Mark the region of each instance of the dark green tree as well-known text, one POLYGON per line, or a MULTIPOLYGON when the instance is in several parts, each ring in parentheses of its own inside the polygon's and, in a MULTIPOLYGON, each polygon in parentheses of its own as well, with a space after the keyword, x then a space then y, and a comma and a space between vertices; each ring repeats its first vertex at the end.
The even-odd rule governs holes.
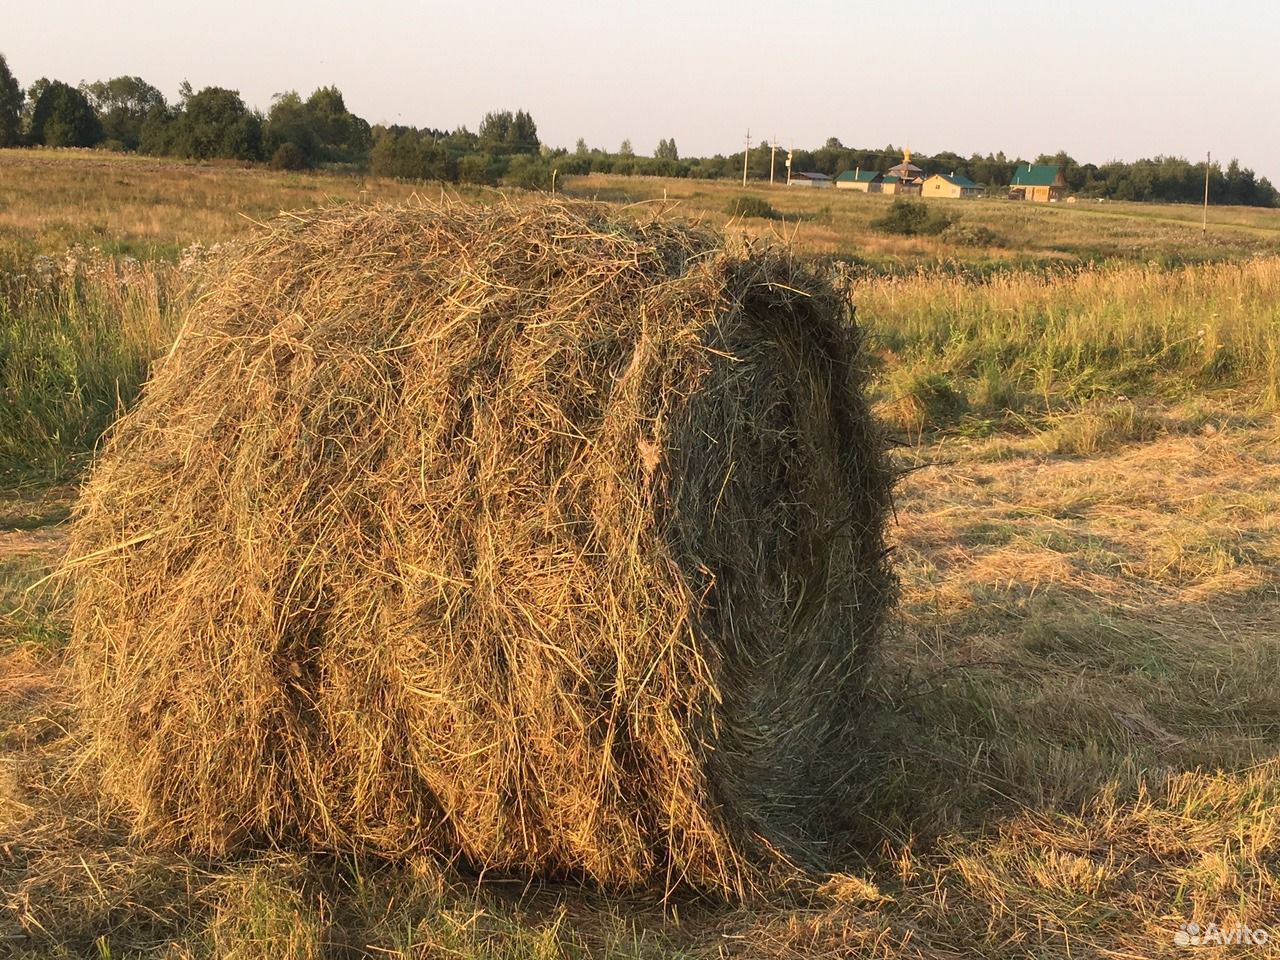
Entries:
POLYGON ((678 161, 679 157, 678 150, 674 138, 670 139, 663 139, 660 140, 654 154, 655 159, 660 160, 678 161))
POLYGON ((477 134, 483 149, 492 154, 538 154, 540 145, 536 125, 531 115, 521 109, 513 113, 508 110, 493 111, 485 114, 477 134))
POLYGON ((23 92, 16 79, 10 71, 4 56, 0 53, 0 147, 10 147, 18 145, 21 141, 21 118, 23 106, 23 92))
POLYGON ((30 83, 25 92, 25 101, 23 105, 21 122, 23 139, 27 142, 31 142, 30 137, 31 128, 35 105, 39 101, 40 97, 51 82, 48 78, 42 77, 30 83))
POLYGON ((493 185, 497 183, 503 169, 490 155, 483 153, 471 153, 461 157, 457 164, 457 176, 459 180, 469 183, 493 185))
POLYGON ((262 119, 246 107, 237 91, 215 87, 209 87, 185 97, 183 109, 176 122, 172 148, 178 155, 201 159, 217 158, 247 160, 257 160, 262 158, 262 119))
POLYGON ((538 138, 536 125, 531 115, 522 109, 518 109, 514 115, 506 137, 507 144, 512 152, 535 154, 539 153, 540 143, 538 138))
POLYGON ((374 139, 370 154, 370 168, 374 174, 400 179, 453 181, 458 178, 459 164, 435 131, 414 129, 405 127, 378 128, 373 134, 374 139))
POLYGON ((546 190, 550 188, 551 180, 551 167, 543 158, 522 154, 511 158, 508 168, 502 179, 504 184, 531 190, 546 190))
POLYGON ((300 153, 306 166, 311 166, 320 160, 321 150, 320 138, 315 128, 311 111, 296 91, 290 91, 275 96, 266 121, 266 150, 273 155, 284 145, 290 144, 300 153))
POLYGON ((153 110, 166 108, 165 99, 158 89, 136 76, 122 76, 85 85, 81 87, 97 113, 105 139, 116 141, 129 151, 139 148, 143 123, 153 110))
POLYGON ((356 162, 362 160, 371 147, 371 129, 368 123, 348 110, 341 92, 335 85, 316 89, 306 101, 305 107, 320 148, 319 160, 327 162, 356 162))
POLYGON ((57 147, 85 147, 95 145, 102 137, 101 125, 87 97, 74 87, 60 81, 52 81, 43 87, 32 111, 30 135, 31 143, 57 147))
POLYGON ((161 106, 150 111, 140 126, 138 149, 140 153, 156 156, 173 154, 177 152, 174 141, 178 130, 178 121, 182 112, 179 107, 161 106))
POLYGON ((508 141, 513 122, 513 114, 508 110, 487 112, 481 122, 478 132, 478 136, 481 142, 488 146, 492 147, 504 144, 508 141))

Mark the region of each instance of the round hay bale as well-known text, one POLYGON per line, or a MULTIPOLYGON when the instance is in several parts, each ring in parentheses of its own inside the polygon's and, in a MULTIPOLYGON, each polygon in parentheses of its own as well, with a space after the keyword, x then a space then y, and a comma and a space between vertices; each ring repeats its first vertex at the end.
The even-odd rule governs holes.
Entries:
POLYGON ((84 489, 73 527, 74 647, 89 746, 105 787, 133 805, 142 830, 218 852, 250 844, 296 842, 398 855, 432 849, 484 868, 585 876, 609 885, 662 883, 741 892, 773 861, 818 866, 844 814, 840 797, 859 756, 857 728, 865 661, 894 589, 882 537, 890 486, 880 439, 864 400, 858 341, 845 300, 777 254, 725 249, 714 234, 660 222, 637 226, 590 205, 453 205, 329 209, 280 219, 223 265, 219 280, 194 304, 173 349, 107 442, 84 489))

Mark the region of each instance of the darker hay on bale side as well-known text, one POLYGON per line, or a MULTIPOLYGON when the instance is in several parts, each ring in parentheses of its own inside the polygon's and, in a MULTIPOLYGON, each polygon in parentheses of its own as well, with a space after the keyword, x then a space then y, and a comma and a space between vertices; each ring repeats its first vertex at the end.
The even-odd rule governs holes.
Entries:
POLYGON ((882 536, 890 489, 880 438, 864 403, 859 342, 844 300, 775 253, 724 249, 713 234, 660 222, 636 226, 592 206, 546 204, 486 208, 457 204, 327 210, 279 219, 223 266, 220 280, 194 305, 174 348, 104 447, 77 509, 68 572, 76 581, 74 645, 88 747, 105 789, 131 804, 142 831, 216 852, 258 843, 302 843, 399 855, 429 849, 490 869, 586 876, 611 886, 659 883, 741 893, 779 861, 819 868, 845 816, 844 789, 856 772, 864 664, 894 589, 882 536))

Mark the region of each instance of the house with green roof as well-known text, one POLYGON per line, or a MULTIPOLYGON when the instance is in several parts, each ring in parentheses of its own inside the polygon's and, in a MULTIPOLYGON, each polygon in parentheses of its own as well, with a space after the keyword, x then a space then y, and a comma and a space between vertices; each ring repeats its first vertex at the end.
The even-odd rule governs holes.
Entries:
POLYGON ((1063 198, 1067 190, 1067 184, 1062 168, 1054 164, 1033 164, 1027 163, 1018 165, 1010 184, 1009 199, 1054 202, 1063 198))
POLYGON ((937 173, 929 176, 923 181, 922 196, 927 197, 962 198, 973 198, 982 196, 983 188, 962 174, 953 173, 947 174, 937 173))
POLYGON ((837 176, 835 186, 839 189, 848 189, 871 193, 879 193, 882 174, 874 170, 863 171, 860 167, 852 171, 846 170, 837 176))
POLYGON ((904 149, 902 162, 889 168, 882 181, 882 193, 889 193, 919 195, 922 191, 924 170, 911 162, 911 152, 909 147, 904 149))
POLYGON ((887 173, 882 176, 879 184, 881 193, 890 194, 896 194, 902 184, 902 178, 896 174, 887 173))

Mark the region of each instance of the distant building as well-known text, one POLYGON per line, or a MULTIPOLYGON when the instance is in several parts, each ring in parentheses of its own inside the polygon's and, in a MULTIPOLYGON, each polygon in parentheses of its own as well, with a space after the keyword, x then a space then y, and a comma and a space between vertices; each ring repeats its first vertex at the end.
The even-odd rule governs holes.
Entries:
POLYGON ((878 171, 871 170, 863 171, 859 168, 853 171, 846 170, 837 176, 834 186, 839 189, 849 189, 869 193, 876 193, 881 192, 880 188, 883 177, 878 171))
POLYGON ((788 182, 789 186, 825 188, 831 188, 835 181, 829 175, 819 172, 810 171, 791 174, 788 182))
POLYGON ((893 177, 893 190, 883 189, 881 192, 903 195, 921 195, 924 179, 924 171, 919 167, 911 163, 911 152, 909 148, 904 149, 902 162, 891 167, 885 175, 883 182, 888 184, 893 177))
POLYGON ((892 195, 898 193, 902 183, 900 177, 894 174, 884 174, 880 181, 880 190, 879 192, 892 195))
POLYGON ((967 198, 980 197, 983 193, 983 188, 965 176, 956 174, 953 170, 952 174, 934 174, 925 178, 922 189, 922 195, 926 197, 967 198))
POLYGON ((1019 164, 1010 184, 1009 199, 1043 202, 1057 201, 1063 198, 1067 190, 1067 185, 1062 167, 1052 164, 1019 164))

